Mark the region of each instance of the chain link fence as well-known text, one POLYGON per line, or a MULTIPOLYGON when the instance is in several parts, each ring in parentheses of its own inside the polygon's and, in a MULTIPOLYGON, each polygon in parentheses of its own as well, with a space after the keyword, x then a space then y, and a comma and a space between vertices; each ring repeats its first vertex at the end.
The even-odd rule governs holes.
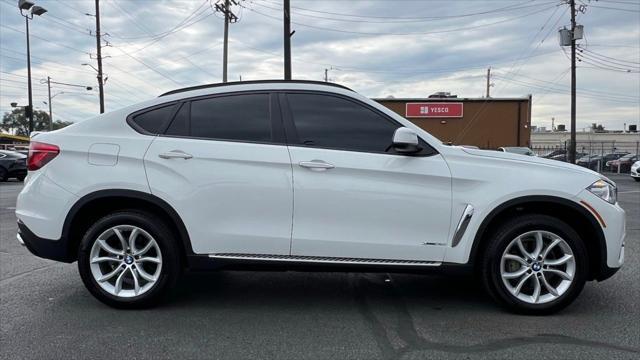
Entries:
MULTIPOLYGON (((640 153, 640 141, 631 141, 627 142, 617 141, 576 141, 576 164, 600 172, 628 173, 632 164, 639 160, 638 156, 640 153)), ((532 144, 531 148, 537 156, 548 158, 559 161, 567 161, 567 152, 571 141, 565 141, 559 144, 532 144)))

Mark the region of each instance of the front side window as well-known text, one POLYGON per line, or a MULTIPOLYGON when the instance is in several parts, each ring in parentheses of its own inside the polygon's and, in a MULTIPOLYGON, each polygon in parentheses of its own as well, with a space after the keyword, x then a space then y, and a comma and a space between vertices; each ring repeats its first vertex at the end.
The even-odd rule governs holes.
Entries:
POLYGON ((392 142, 394 132, 399 126, 371 109, 346 99, 328 95, 291 93, 287 95, 290 109, 300 143, 309 146, 356 151, 377 152, 383 153, 387 151, 392 142))
POLYGON ((201 138, 258 142, 268 142, 272 140, 269 100, 269 94, 249 94, 218 97, 191 101, 190 136, 201 138))

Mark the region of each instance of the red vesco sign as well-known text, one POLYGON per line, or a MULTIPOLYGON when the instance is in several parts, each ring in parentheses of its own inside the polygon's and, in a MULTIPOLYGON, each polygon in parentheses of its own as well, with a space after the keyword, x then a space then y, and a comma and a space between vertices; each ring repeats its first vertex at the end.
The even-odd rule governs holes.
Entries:
POLYGON ((452 102, 438 103, 428 102, 430 103, 407 103, 406 106, 405 116, 408 118, 459 118, 463 116, 463 103, 456 103, 452 102))

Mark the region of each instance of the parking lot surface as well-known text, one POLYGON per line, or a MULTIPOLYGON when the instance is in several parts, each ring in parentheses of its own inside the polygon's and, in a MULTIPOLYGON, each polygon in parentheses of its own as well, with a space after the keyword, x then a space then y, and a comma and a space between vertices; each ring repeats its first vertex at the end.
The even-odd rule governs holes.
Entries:
POLYGON ((114 310, 95 300, 83 287, 75 264, 62 264, 34 257, 16 241, 15 204, 22 183, 0 183, 0 359, 37 358, 41 359, 100 358, 146 359, 153 358, 263 359, 268 358, 304 359, 424 359, 428 358, 501 359, 526 358, 575 359, 603 358, 612 359, 640 359, 640 185, 627 176, 613 175, 612 179, 618 183, 620 203, 627 213, 626 264, 614 277, 602 283, 590 282, 573 305, 556 315, 541 317, 513 315, 496 306, 473 279, 464 277, 374 274, 270 272, 224 272, 185 275, 167 302, 155 309, 131 311, 114 310))

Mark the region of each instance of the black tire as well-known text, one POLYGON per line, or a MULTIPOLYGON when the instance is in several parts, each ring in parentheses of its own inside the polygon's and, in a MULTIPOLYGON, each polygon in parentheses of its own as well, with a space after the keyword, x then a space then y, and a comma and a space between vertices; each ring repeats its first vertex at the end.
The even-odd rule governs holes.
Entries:
POLYGON ((8 179, 7 174, 8 176, 7 170, 2 167, 0 167, 0 182, 6 182, 8 179))
POLYGON ((176 239, 173 238, 173 232, 168 228, 156 217, 150 214, 135 210, 123 210, 108 215, 98 220, 87 230, 80 243, 78 253, 78 269, 83 282, 92 295, 102 302, 110 306, 123 309, 152 307, 162 300, 169 290, 174 287, 181 270, 179 252, 176 239), (154 238, 161 252, 162 264, 159 276, 155 283, 145 292, 139 295, 131 297, 122 297, 113 295, 102 288, 92 274, 90 260, 90 254, 92 246, 103 232, 117 225, 131 225, 141 228, 154 238))
POLYGON ((636 182, 640 182, 640 177, 635 177, 633 178, 636 182))
POLYGON ((545 215, 531 214, 516 217, 503 224, 490 235, 491 239, 484 250, 480 262, 480 271, 484 287, 493 298, 500 304, 513 312, 532 315, 544 315, 556 312, 564 308, 573 302, 581 292, 585 284, 589 267, 587 253, 584 243, 574 229, 564 222, 553 217, 545 215), (550 232, 559 236, 569 245, 575 260, 575 272, 572 282, 563 294, 550 302, 535 304, 524 301, 511 294, 503 282, 501 275, 501 258, 507 247, 516 237, 527 232, 540 230, 550 232))
POLYGON ((25 180, 26 176, 24 175, 19 175, 18 177, 17 175, 17 180, 21 182, 23 182, 25 180))

